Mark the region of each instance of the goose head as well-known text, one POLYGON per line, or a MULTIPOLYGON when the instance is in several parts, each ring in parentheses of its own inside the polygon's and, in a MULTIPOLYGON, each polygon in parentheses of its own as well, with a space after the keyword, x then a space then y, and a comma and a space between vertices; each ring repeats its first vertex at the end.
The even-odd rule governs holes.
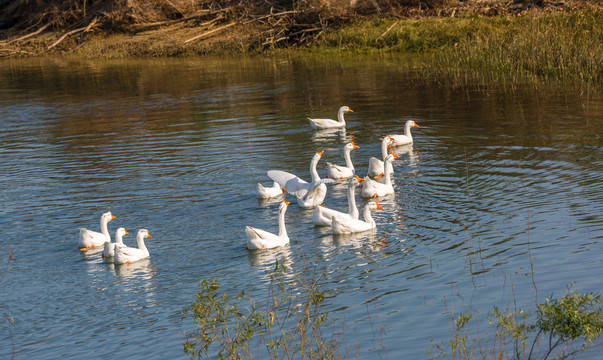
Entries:
POLYGON ((356 185, 360 184, 361 183, 366 180, 364 178, 360 178, 360 177, 356 175, 350 179, 350 183, 356 185))
POLYGON ((286 211, 287 208, 290 203, 291 202, 286 201, 282 201, 279 207, 279 213, 281 213, 285 211, 286 211))
POLYGON ((377 202, 379 201, 370 201, 366 206, 371 210, 383 210, 382 206, 377 202))
POLYGON ((357 149, 360 147, 356 145, 355 146, 354 142, 349 142, 351 143, 347 143, 344 148, 345 150, 350 151, 356 149, 357 149))
POLYGON ((119 237, 124 237, 122 236, 127 235, 129 234, 126 230, 125 228, 121 227, 116 230, 116 239, 119 235, 119 237))
POLYGON ((391 162, 395 159, 399 157, 396 154, 392 153, 391 153, 386 157, 385 161, 387 162, 391 162))
POLYGON ((137 237, 140 238, 152 238, 152 237, 149 233, 147 229, 140 229, 138 232, 137 237))
POLYGON ((317 164, 318 162, 321 158, 324 152, 324 149, 323 151, 317 152, 315 154, 312 159, 312 162, 310 163, 314 163, 317 164))
POLYGON ((339 112, 353 112, 353 110, 347 106, 342 106, 341 108, 340 106, 339 112))
POLYGON ((101 217, 101 220, 105 222, 107 222, 111 221, 111 220, 116 218, 110 211, 109 212, 103 213, 101 217))

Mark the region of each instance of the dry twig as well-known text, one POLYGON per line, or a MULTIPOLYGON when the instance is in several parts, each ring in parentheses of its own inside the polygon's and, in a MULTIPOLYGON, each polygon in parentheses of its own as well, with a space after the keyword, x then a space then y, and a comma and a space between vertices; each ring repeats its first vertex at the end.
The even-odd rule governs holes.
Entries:
POLYGON ((23 36, 19 38, 7 41, 7 42, 1 44, 4 46, 32 37, 37 35, 43 31, 49 26, 50 26, 50 23, 43 26, 34 32, 23 36))
POLYGON ((88 26, 76 29, 69 32, 65 34, 54 43, 48 47, 47 46, 47 50, 49 50, 53 48, 59 44, 66 38, 71 35, 81 32, 85 32, 89 31, 92 27, 96 25, 97 21, 95 17, 88 26))

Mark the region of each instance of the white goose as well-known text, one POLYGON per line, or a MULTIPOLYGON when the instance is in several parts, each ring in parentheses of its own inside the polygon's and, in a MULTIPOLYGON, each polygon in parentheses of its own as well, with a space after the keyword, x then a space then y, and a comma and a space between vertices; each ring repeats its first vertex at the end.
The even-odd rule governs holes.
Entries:
POLYGON ((341 128, 345 128, 346 124, 344 118, 344 112, 352 112, 354 111, 347 106, 343 106, 339 108, 337 118, 338 116, 338 120, 326 119, 318 119, 308 118, 310 124, 313 129, 318 129, 341 128))
POLYGON ((345 166, 341 166, 337 165, 327 162, 327 177, 333 179, 337 180, 337 179, 341 180, 348 179, 354 176, 355 170, 351 158, 350 154, 352 150, 359 148, 354 142, 350 142, 344 146, 344 152, 345 166))
MULTIPOLYGON (((386 135, 382 140, 381 144, 382 160, 372 157, 369 160, 369 164, 368 171, 367 175, 371 177, 378 177, 385 174, 384 161, 388 154, 387 150, 392 140, 392 138, 386 135)), ((390 169, 390 174, 394 172, 392 164, 391 163, 386 166, 390 169)))
POLYGON ((287 172, 278 170, 271 170, 267 172, 267 175, 274 181, 284 188, 286 192, 296 196, 298 204, 301 208, 311 208, 323 202, 326 195, 327 189, 325 183, 331 183, 335 181, 332 179, 321 179, 317 171, 316 166, 324 151, 322 151, 315 154, 310 164, 310 171, 313 180, 309 183, 298 177, 297 176, 287 172))
POLYGON ((119 247, 125 247, 126 245, 124 244, 122 239, 124 235, 128 235, 129 234, 126 230, 125 228, 121 227, 116 230, 115 239, 115 243, 107 242, 105 242, 104 247, 102 254, 103 259, 104 258, 110 258, 114 256, 114 249, 116 246, 119 247))
POLYGON ((148 250, 145 245, 144 240, 146 238, 152 238, 147 229, 140 229, 137 234, 137 244, 138 248, 124 246, 124 247, 115 246, 114 257, 114 263, 117 265, 127 264, 148 258, 150 255, 148 250))
POLYGON ((412 127, 420 127, 414 121, 410 120, 409 120, 405 122, 404 131, 404 135, 387 135, 392 139, 391 146, 398 146, 412 144, 413 140, 410 129, 412 127))
POLYGON ((278 228, 278 234, 274 234, 264 230, 246 226, 245 230, 247 239, 247 249, 265 249, 288 245, 289 243, 289 238, 287 234, 285 223, 285 213, 290 202, 282 201, 279 207, 278 228))
POLYGON ((359 219, 359 212, 355 200, 355 188, 365 180, 356 176, 349 180, 347 192, 348 204, 348 212, 346 213, 327 208, 323 206, 315 206, 313 214, 313 221, 315 225, 332 226, 332 217, 336 216, 340 218, 344 218, 359 219))
MULTIPOLYGON (((364 198, 370 198, 378 196, 383 196, 394 193, 393 185, 391 179, 391 171, 390 167, 386 167, 384 176, 386 181, 383 183, 378 182, 367 177, 365 177, 362 189, 361 196, 364 198)), ((385 160, 385 163, 390 165, 393 160, 399 156, 392 153, 387 156, 385 160)))
POLYGON ((258 183, 257 186, 258 198, 265 199, 270 199, 280 195, 284 193, 284 189, 276 182, 273 182, 273 186, 271 187, 264 187, 262 184, 258 183))
POLYGON ((111 220, 116 218, 111 212, 107 212, 102 214, 100 221, 101 233, 97 232, 84 228, 80 228, 79 245, 78 243, 79 249, 83 251, 88 250, 97 246, 103 246, 106 241, 110 242, 111 240, 110 235, 108 231, 107 224, 111 220))
POLYGON ((334 216, 332 219, 332 230, 334 234, 347 234, 361 232, 371 230, 376 228, 376 224, 371 214, 371 209, 384 210, 376 201, 374 202, 370 202, 364 206, 364 221, 359 219, 341 218, 334 216))

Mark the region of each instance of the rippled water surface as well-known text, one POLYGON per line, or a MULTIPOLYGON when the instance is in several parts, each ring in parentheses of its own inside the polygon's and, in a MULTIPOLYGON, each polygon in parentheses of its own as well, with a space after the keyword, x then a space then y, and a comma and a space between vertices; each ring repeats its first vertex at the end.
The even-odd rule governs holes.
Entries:
MULTIPOLYGON (((550 295, 560 297, 572 281, 579 292, 603 290, 603 220, 602 96, 570 92, 558 94, 521 88, 506 92, 482 86, 461 86, 423 79, 404 71, 404 60, 363 58, 320 59, 224 59, 75 62, 59 59, 0 62, 0 262, 7 264, 10 250, 14 255, 0 283, 0 358, 43 359, 123 358, 129 356, 148 359, 184 358, 181 344, 185 332, 195 329, 190 319, 181 320, 180 310, 193 302, 200 280, 215 277, 227 293, 242 289, 257 294, 267 291, 264 270, 278 260, 287 264, 292 274, 316 274, 322 289, 332 290, 324 305, 345 329, 345 343, 363 358, 424 358, 431 338, 437 343, 450 339, 450 312, 478 311, 484 320, 493 307, 515 304, 529 311, 550 295), (317 170, 324 176, 327 162, 343 164, 341 147, 351 139, 361 147, 352 153, 358 175, 365 175, 369 158, 380 154, 380 138, 389 133, 400 133, 407 119, 416 120, 414 147, 399 148, 393 178, 396 194, 381 200, 384 210, 373 213, 379 228, 374 234, 334 238, 327 229, 312 226, 311 211, 301 210, 293 200, 285 217, 292 242, 287 248, 262 252, 246 251, 244 225, 275 231, 278 202, 260 202, 255 196, 255 183, 271 184, 265 171, 278 168, 309 179, 309 162, 315 152, 325 150, 317 170), (98 230, 100 214, 110 210, 117 218, 108 224, 110 232, 123 225, 130 233, 124 241, 133 245, 137 228, 149 228, 150 260, 119 267, 103 261, 98 253, 81 253, 77 248, 79 227, 98 230), (347 132, 328 133, 311 131, 306 117, 334 117, 339 106, 350 105, 347 132), (5 316, 13 317, 16 327, 10 326, 5 316)), ((346 209, 346 185, 330 184, 325 205, 346 209)))

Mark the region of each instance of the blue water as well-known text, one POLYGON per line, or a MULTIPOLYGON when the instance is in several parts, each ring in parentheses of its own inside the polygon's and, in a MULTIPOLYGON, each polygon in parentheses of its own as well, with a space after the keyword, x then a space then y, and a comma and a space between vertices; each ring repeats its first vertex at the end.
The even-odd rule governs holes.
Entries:
MULTIPOLYGON (((560 93, 529 88, 507 91, 483 84, 458 85, 437 79, 425 79, 404 70, 403 59, 361 57, 301 59, 277 58, 150 60, 72 62, 64 59, 0 61, 0 277, 0 306, 4 316, 0 323, 0 358, 37 359, 60 358, 64 359, 138 357, 149 359, 184 358, 182 343, 195 324, 180 311, 194 301, 200 280, 215 278, 229 294, 243 289, 261 298, 268 288, 265 272, 277 259, 289 267, 289 274, 316 278, 322 290, 330 290, 324 308, 344 331, 346 344, 360 358, 425 358, 431 339, 438 344, 451 338, 450 317, 466 311, 480 313, 482 332, 487 330, 487 314, 494 307, 518 306, 533 313, 536 302, 563 295, 571 282, 580 293, 603 290, 603 220, 603 169, 601 139, 603 127, 603 96, 570 90, 560 93), (369 157, 380 155, 380 138, 389 133, 399 133, 408 118, 417 121, 414 146, 400 149, 393 178, 396 195, 380 200, 384 210, 373 213, 378 226, 375 234, 339 237, 311 224, 311 211, 299 209, 293 198, 286 217, 291 246, 260 253, 245 250, 245 225, 276 231, 277 202, 261 202, 256 198, 255 183, 271 184, 265 171, 278 168, 309 179, 309 161, 315 152, 325 150, 317 170, 324 176, 327 161, 343 165, 342 146, 352 140, 361 147, 351 153, 358 174, 365 175, 369 157), (148 228, 150 259, 118 268, 95 253, 77 250, 79 228, 99 229, 100 214, 110 210, 117 218, 108 224, 112 235, 121 225, 131 233, 123 241, 133 246, 138 228, 148 228), (312 131, 305 117, 334 117, 340 105, 350 105, 347 132, 328 133, 312 131), (15 326, 3 319, 13 317, 15 326)), ((345 184, 330 185, 325 204, 342 210, 347 207, 345 184)), ((587 356, 600 355, 600 346, 587 356)))

